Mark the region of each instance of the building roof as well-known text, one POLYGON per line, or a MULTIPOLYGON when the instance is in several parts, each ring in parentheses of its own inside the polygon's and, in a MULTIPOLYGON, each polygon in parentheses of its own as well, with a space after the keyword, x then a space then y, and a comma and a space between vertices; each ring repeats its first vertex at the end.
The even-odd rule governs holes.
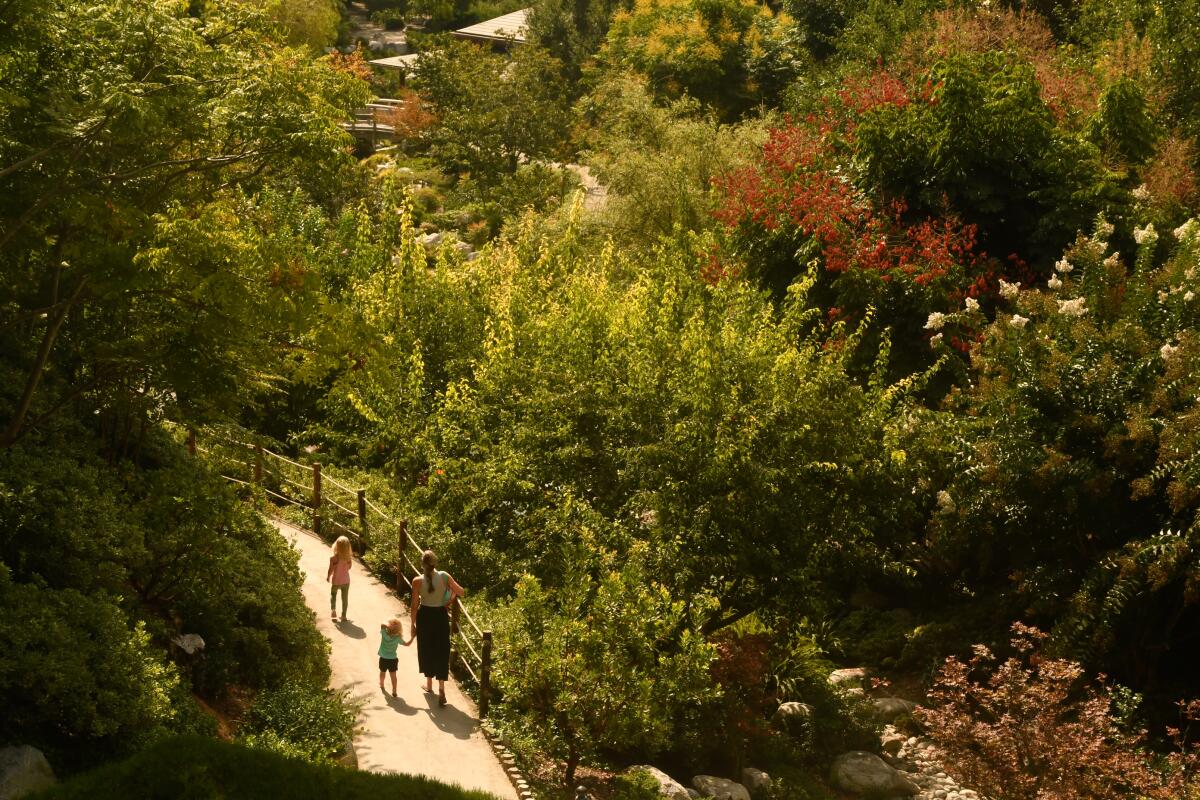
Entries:
POLYGON ((488 20, 454 31, 454 35, 463 38, 495 42, 506 42, 510 40, 517 43, 524 43, 526 39, 527 25, 527 17, 531 9, 526 8, 488 20))
POLYGON ((401 55, 372 60, 368 63, 372 65, 389 69, 398 69, 406 72, 410 72, 420 57, 420 53, 411 53, 409 54, 401 55))

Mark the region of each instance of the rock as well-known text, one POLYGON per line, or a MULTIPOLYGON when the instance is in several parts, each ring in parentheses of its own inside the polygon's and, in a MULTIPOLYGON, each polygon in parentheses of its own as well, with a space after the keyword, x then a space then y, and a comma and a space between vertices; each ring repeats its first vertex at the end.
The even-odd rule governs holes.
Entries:
POLYGON ((905 743, 905 735, 894 732, 889 733, 884 733, 881 737, 881 744, 884 752, 894 756, 899 754, 905 743))
POLYGON ((853 751, 837 756, 831 768, 830 783, 839 790, 870 797, 887 797, 919 794, 920 788, 901 773, 872 753, 861 751, 853 751))
POLYGON ((752 767, 743 768, 741 775, 742 783, 749 791, 752 796, 770 787, 772 782, 770 775, 763 771, 752 767))
POLYGON ((693 777, 692 783, 702 796, 716 798, 716 800, 750 800, 750 794, 746 787, 739 783, 723 778, 705 775, 698 775, 693 777))
POLYGON ((794 731, 802 727, 812 715, 813 711, 812 707, 805 703, 793 701, 782 703, 772 715, 772 721, 776 727, 783 730, 794 731))
POLYGON ((472 245, 466 242, 460 241, 455 241, 453 245, 454 248, 465 255, 473 250, 472 245))
POLYGON ((51 787, 57 782, 50 765, 41 751, 31 746, 11 746, 0 749, 0 800, 13 800, 51 787))
POLYGON ((204 649, 205 643, 202 637, 197 634, 184 634, 175 638, 171 641, 181 648, 187 655, 192 655, 204 649))
POLYGON ((841 669, 835 670, 829 675, 828 680, 830 685, 840 689, 847 690, 856 688, 861 689, 867 688, 867 681, 868 673, 866 668, 857 668, 841 669))
POLYGON ((434 231, 418 238, 418 241, 425 247, 430 249, 435 248, 443 241, 443 233, 434 231))
POLYGON ((347 738, 342 750, 335 758, 336 763, 343 767, 353 770, 358 770, 358 762, 356 750, 353 744, 352 738, 347 738))
POLYGON ((891 722, 901 717, 909 717, 917 706, 914 702, 895 697, 882 697, 871 700, 873 712, 877 719, 886 722, 891 722))
POLYGON ((909 759, 894 755, 885 752, 882 757, 885 762, 890 766, 899 771, 909 773, 918 773, 920 769, 919 765, 909 759))
POLYGON ((691 800, 701 800, 702 796, 698 791, 691 787, 687 787, 686 790, 688 795, 691 800))
POLYGON ((656 780, 659 786, 659 795, 673 800, 690 800, 690 793, 685 787, 657 768, 649 765, 638 765, 629 768, 626 772, 642 772, 648 774, 656 780))

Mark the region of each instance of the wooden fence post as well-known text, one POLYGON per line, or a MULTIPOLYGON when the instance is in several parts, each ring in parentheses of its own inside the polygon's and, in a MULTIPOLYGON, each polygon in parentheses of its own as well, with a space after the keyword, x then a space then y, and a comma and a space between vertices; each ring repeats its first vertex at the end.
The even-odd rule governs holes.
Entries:
POLYGON ((357 492, 358 516, 360 527, 360 535, 365 539, 368 533, 366 490, 360 488, 357 492))
POLYGON ((322 502, 321 491, 321 464, 318 462, 312 465, 313 483, 312 505, 313 513, 313 527, 314 533, 320 535, 321 531, 321 519, 320 510, 322 502))
POLYGON ((261 486, 262 482, 263 460, 263 446, 255 444, 255 451, 254 474, 254 483, 261 486))
POLYGON ((196 434, 194 429, 189 428, 187 438, 187 449, 190 456, 195 456, 197 447, 196 442, 196 434))
POLYGON ((486 718, 488 713, 490 696, 490 673, 492 653, 493 633, 489 630, 485 630, 482 634, 482 646, 480 680, 480 698, 479 709, 481 718, 486 718))
POLYGON ((404 571, 405 553, 407 545, 407 520, 401 520, 399 524, 397 578, 396 576, 396 591, 401 594, 404 583, 404 571))

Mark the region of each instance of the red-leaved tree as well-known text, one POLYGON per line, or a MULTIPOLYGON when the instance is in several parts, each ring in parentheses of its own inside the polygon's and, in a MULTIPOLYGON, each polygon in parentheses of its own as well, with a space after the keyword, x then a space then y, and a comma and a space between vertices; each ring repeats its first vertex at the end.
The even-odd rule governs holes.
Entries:
MULTIPOLYGON (((1197 750, 1185 747, 1179 730, 1169 730, 1180 748, 1164 756, 1146 751, 1146 731, 1126 731, 1112 714, 1111 689, 1100 680, 1089 685, 1078 663, 1039 656, 1038 649, 1046 634, 1018 623, 1013 626, 1012 644, 1017 654, 1000 663, 984 645, 976 645, 970 660, 947 659, 930 693, 931 706, 917 710, 917 716, 941 752, 948 772, 983 795, 1004 800, 1179 800, 1195 797, 1200 787, 1195 775, 1200 762, 1197 750)), ((1195 703, 1183 707, 1185 716, 1193 719, 1198 709, 1195 703)))

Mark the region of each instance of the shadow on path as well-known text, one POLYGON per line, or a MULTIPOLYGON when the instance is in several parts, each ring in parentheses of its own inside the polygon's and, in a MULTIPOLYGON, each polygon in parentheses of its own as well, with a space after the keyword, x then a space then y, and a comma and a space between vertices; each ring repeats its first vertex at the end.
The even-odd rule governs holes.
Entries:
POLYGON ((424 694, 428 706, 425 710, 432 722, 441 730, 452 735, 458 739, 469 739, 478 728, 478 723, 474 718, 451 705, 439 707, 437 694, 424 694))
POLYGON ((366 632, 360 627, 349 620, 345 620, 334 623, 334 628, 347 637, 355 639, 366 639, 366 632))
POLYGON ((417 714, 419 710, 411 706, 402 698, 392 696, 388 693, 385 698, 387 705, 393 710, 407 716, 413 716, 417 714))

